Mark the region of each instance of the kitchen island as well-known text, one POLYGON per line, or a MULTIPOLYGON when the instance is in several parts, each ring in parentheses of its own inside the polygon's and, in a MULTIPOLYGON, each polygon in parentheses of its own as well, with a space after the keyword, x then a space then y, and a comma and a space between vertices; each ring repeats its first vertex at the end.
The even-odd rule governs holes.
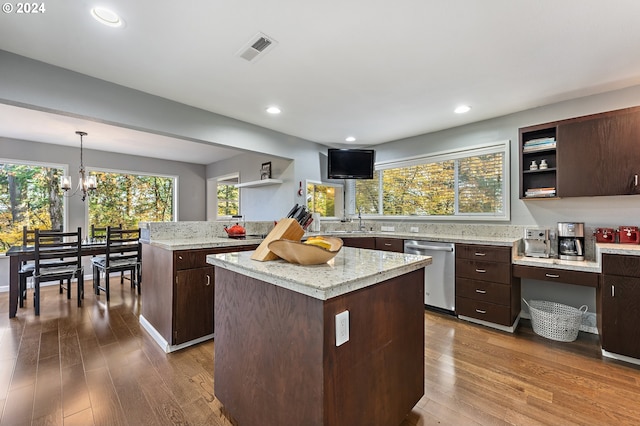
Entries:
POLYGON ((431 257, 343 247, 336 257, 325 264, 309 266, 290 264, 280 260, 265 262, 250 260, 251 251, 208 255, 206 260, 215 266, 215 299, 214 392, 229 414, 242 425, 390 425, 399 424, 424 394, 424 267, 431 263, 431 257), (348 311, 348 340, 337 347, 336 337, 345 333, 336 331, 336 315, 348 311))

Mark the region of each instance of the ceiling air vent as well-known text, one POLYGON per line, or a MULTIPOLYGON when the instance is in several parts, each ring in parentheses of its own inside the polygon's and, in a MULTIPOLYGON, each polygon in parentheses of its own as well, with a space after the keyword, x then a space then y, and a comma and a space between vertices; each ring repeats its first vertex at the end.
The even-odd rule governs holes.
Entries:
POLYGON ((245 59, 251 62, 255 62, 259 57, 264 56, 264 54, 277 45, 277 41, 270 37, 262 33, 258 33, 248 41, 236 54, 236 55, 245 59))

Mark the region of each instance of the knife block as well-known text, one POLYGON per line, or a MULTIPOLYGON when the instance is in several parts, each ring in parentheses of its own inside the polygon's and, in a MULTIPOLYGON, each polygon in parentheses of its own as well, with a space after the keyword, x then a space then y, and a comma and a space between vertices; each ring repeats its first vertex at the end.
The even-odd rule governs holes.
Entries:
POLYGON ((275 226, 264 239, 252 255, 250 259, 261 261, 275 260, 280 258, 277 255, 269 250, 268 245, 271 241, 282 239, 296 241, 300 241, 303 236, 305 231, 295 219, 291 218, 282 218, 275 226))

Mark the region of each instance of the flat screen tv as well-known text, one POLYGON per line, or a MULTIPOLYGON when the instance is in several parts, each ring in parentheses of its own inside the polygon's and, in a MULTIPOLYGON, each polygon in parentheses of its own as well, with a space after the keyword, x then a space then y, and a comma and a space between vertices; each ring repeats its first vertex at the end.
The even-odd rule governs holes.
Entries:
POLYGON ((328 179, 373 179, 374 167, 375 151, 366 149, 328 149, 328 179))

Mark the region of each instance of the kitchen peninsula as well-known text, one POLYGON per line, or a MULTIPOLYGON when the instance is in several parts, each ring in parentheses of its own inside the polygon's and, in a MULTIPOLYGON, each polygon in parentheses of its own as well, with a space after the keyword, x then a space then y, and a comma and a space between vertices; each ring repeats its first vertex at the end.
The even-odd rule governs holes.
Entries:
POLYGON ((424 268, 431 263, 431 257, 343 247, 336 257, 326 264, 307 266, 291 264, 281 260, 261 262, 250 259, 250 251, 209 255, 206 260, 215 266, 216 301, 214 310, 216 318, 214 392, 225 408, 240 424, 280 425, 287 424, 313 425, 400 424, 424 393, 424 268), (349 311, 346 329, 336 330, 336 315, 349 311), (337 342, 337 335, 343 336, 347 330, 349 339, 343 343, 337 342))

